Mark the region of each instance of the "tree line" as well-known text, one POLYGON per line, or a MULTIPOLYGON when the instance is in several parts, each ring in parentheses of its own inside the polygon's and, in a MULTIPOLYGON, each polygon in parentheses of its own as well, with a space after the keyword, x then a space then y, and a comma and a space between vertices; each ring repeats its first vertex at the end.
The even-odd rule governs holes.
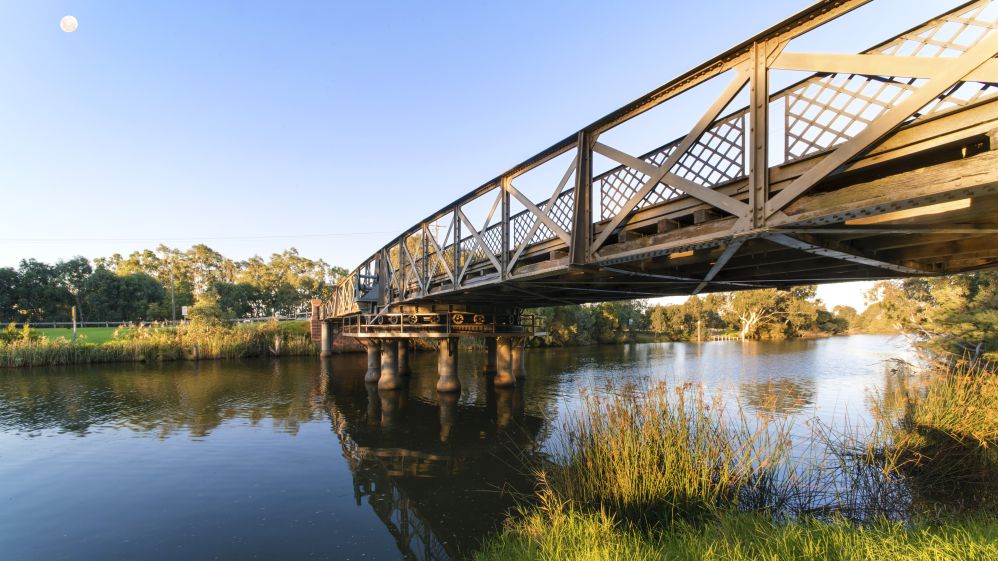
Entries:
POLYGON ((540 309, 534 312, 545 319, 548 333, 546 344, 561 345, 634 341, 643 333, 674 341, 706 339, 710 333, 723 332, 743 339, 752 338, 782 339, 814 334, 837 334, 847 332, 860 315, 850 306, 837 306, 830 312, 816 297, 816 286, 793 287, 788 290, 765 289, 691 296, 683 304, 648 305, 642 301, 626 301, 540 309))
POLYGON ((155 250, 136 251, 125 257, 119 254, 89 260, 83 256, 50 264, 31 259, 22 260, 17 268, 0 268, 0 322, 70 321, 72 307, 76 307, 78 321, 109 321, 114 322, 167 320, 202 297, 212 299, 226 317, 233 318, 292 315, 308 305, 309 299, 327 297, 339 277, 346 274, 346 269, 303 257, 293 248, 272 255, 266 260, 258 256, 242 261, 233 260, 200 243, 185 251, 161 245, 155 250))

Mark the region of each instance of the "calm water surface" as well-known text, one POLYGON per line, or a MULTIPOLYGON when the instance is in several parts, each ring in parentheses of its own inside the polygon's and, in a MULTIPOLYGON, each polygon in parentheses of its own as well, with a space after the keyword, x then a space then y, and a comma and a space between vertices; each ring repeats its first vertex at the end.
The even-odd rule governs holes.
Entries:
POLYGON ((801 419, 817 416, 832 424, 868 420, 867 396, 885 383, 884 360, 909 353, 902 339, 878 336, 852 336, 808 341, 681 343, 527 350, 527 381, 514 390, 496 390, 486 383, 481 372, 482 354, 461 352, 462 395, 439 397, 435 391, 435 355, 417 352, 407 389, 381 393, 363 384, 366 357, 349 354, 321 362, 318 358, 58 368, 0 371, 0 558, 4 560, 237 559, 453 559, 467 556, 500 522, 514 501, 511 491, 530 491, 523 458, 546 450, 564 417, 578 409, 580 389, 602 392, 627 382, 701 383, 752 410, 773 407, 801 419))

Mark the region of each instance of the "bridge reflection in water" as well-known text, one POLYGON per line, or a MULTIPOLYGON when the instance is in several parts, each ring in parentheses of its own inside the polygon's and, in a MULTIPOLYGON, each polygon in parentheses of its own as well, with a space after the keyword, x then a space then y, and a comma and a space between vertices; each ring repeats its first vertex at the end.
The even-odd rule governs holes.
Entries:
POLYGON ((524 412, 523 386, 515 388, 494 387, 486 377, 478 376, 478 387, 465 389, 471 400, 462 402, 456 393, 436 393, 432 384, 426 384, 422 377, 406 377, 398 390, 380 390, 356 372, 333 372, 328 359, 322 361, 319 383, 325 393, 324 406, 353 476, 355 500, 359 506, 367 502, 392 535, 405 559, 435 560, 456 558, 476 547, 482 536, 491 532, 515 503, 516 494, 530 491, 533 484, 528 461, 544 424, 542 417, 524 412))

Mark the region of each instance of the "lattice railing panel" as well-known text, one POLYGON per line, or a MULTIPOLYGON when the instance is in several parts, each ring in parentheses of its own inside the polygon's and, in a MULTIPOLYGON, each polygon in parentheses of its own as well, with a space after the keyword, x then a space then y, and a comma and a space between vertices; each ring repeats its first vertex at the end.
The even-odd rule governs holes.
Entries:
MULTIPOLYGON (((718 120, 691 146, 670 171, 683 178, 708 187, 724 183, 745 176, 745 110, 718 120)), ((598 187, 601 220, 607 220, 617 215, 628 201, 643 185, 648 179, 647 175, 626 166, 620 166, 601 175, 594 180, 598 187)), ((660 182, 634 209, 639 209, 662 203, 680 196, 683 192, 660 182)), ((660 166, 671 156, 681 142, 680 138, 641 157, 644 161, 660 166)))
MULTIPOLYGON (((785 133, 784 154, 786 161, 793 161, 833 147, 857 135, 879 116, 902 101, 926 80, 908 77, 870 76, 843 74, 823 74, 806 80, 776 98, 784 97, 785 133)), ((989 0, 983 0, 942 16, 883 45, 867 50, 864 54, 933 58, 949 58, 958 56, 976 45, 998 26, 998 6, 989 0)), ((997 85, 961 82, 920 110, 912 119, 971 104, 998 93, 997 85)))
POLYGON ((501 255, 502 243, 502 223, 497 223, 484 230, 480 234, 487 247, 486 249, 491 252, 493 256, 497 256, 501 255))
MULTIPOLYGON (((573 220, 574 190, 566 190, 557 197, 550 212, 538 205, 542 212, 546 212, 551 219, 566 232, 571 233, 573 220)), ((511 218, 511 243, 512 247, 518 247, 539 219, 531 211, 523 211, 511 218)), ((538 226, 527 245, 533 245, 556 237, 555 233, 542 222, 538 226)))

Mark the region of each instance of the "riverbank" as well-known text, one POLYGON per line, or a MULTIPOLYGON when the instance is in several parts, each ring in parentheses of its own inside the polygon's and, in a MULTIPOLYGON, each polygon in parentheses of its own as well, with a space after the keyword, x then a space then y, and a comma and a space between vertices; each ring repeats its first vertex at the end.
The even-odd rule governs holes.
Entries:
POLYGON ((476 559, 864 559, 998 559, 998 380, 993 369, 962 365, 913 376, 900 367, 890 385, 870 399, 876 412, 876 426, 867 434, 836 433, 816 423, 812 438, 823 443, 827 452, 809 460, 789 448, 791 426, 778 415, 747 415, 741 410, 731 411, 693 386, 614 392, 608 397, 584 396, 583 411, 566 424, 557 454, 538 467, 539 492, 507 521, 504 532, 486 542, 476 559))
POLYGON ((307 322, 271 322, 257 324, 205 325, 188 324, 175 327, 148 326, 120 328, 100 342, 92 342, 84 335, 73 341, 63 337, 47 338, 29 330, 17 329, 4 331, 5 340, 0 346, 0 368, 127 362, 143 362, 279 356, 317 355, 319 351, 317 344, 311 340, 307 322))

